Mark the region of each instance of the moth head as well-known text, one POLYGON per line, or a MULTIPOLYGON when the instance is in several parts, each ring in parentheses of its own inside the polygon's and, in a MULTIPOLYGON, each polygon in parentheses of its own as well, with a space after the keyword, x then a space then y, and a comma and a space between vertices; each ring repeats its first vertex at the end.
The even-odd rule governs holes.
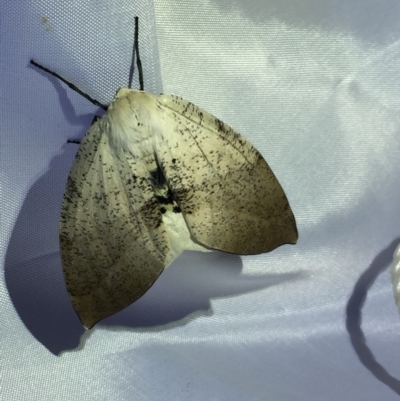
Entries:
POLYGON ((129 88, 125 87, 122 87, 117 90, 113 100, 114 103, 117 99, 123 98, 129 96, 131 92, 138 92, 140 91, 133 90, 129 88))
POLYGON ((131 124, 140 126, 139 115, 135 112, 140 106, 141 101, 140 97, 140 92, 138 91, 123 87, 123 88, 118 89, 109 107, 107 112, 107 116, 111 123, 117 125, 122 122, 126 120, 130 120, 131 124))

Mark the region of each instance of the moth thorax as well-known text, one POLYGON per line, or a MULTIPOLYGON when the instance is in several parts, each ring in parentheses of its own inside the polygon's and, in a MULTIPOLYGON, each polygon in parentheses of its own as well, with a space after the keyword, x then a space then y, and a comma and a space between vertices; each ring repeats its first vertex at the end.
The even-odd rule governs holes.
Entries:
POLYGON ((134 157, 143 158, 154 154, 156 146, 156 141, 159 135, 158 125, 154 123, 156 119, 152 115, 146 103, 146 98, 143 92, 135 91, 125 88, 121 88, 117 93, 104 118, 107 122, 110 141, 111 145, 117 153, 122 150, 131 153, 134 157))

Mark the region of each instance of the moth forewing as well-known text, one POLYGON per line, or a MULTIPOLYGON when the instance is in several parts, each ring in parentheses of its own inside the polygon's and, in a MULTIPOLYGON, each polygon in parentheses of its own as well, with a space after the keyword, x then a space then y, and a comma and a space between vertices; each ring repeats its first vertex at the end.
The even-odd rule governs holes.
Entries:
POLYGON ((191 233, 196 240, 210 248, 240 254, 252 254, 270 251, 283 244, 297 242, 298 235, 295 220, 284 191, 269 166, 259 152, 241 135, 228 125, 204 110, 185 100, 175 96, 161 95, 156 99, 164 110, 165 126, 170 127, 159 155, 172 191, 175 193, 191 233))

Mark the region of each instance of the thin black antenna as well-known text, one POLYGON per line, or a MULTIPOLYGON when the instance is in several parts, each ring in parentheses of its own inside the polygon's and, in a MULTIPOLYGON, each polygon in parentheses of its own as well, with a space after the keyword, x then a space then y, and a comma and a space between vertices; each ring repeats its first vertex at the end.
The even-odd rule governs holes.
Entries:
MULTIPOLYGON (((132 84, 135 67, 135 60, 136 46, 136 42, 134 38, 134 41, 132 51, 132 56, 130 68, 129 73, 128 88, 130 89, 132 88, 132 84)), ((135 30, 134 37, 136 38, 137 25, 136 16, 135 18, 135 30)))
POLYGON ((67 85, 73 90, 82 96, 96 106, 101 108, 106 111, 107 111, 108 107, 108 105, 101 104, 100 102, 94 99, 87 94, 85 93, 76 86, 68 81, 58 74, 41 65, 33 60, 30 60, 30 63, 49 74, 57 78, 63 82, 67 85))
POLYGON ((143 72, 142 65, 139 52, 139 29, 138 22, 139 18, 135 16, 135 24, 134 45, 133 54, 131 67, 129 81, 129 86, 127 87, 131 88, 132 80, 134 69, 134 65, 135 53, 136 55, 136 63, 138 68, 139 80, 139 88, 142 92, 144 89, 144 85, 143 72))

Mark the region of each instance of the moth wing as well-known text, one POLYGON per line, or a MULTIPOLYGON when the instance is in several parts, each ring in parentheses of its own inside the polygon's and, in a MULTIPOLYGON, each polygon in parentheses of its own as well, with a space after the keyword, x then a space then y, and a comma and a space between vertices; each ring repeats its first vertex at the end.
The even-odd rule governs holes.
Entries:
POLYGON ((163 270, 168 249, 168 243, 158 204, 151 186, 148 170, 141 160, 137 161, 128 154, 117 156, 110 147, 109 139, 100 125, 101 120, 93 125, 83 139, 71 170, 62 204, 60 226, 60 243, 63 271, 68 291, 73 304, 84 326, 89 329, 98 321, 126 307, 143 295, 151 286, 163 270))
POLYGON ((196 241, 210 248, 238 254, 256 254, 270 251, 283 244, 297 242, 298 234, 295 220, 284 191, 270 168, 259 152, 240 134, 214 116, 182 98, 166 95, 160 95, 156 97, 159 110, 162 110, 165 135, 157 150, 157 156, 170 186, 182 211, 191 234, 196 241))

